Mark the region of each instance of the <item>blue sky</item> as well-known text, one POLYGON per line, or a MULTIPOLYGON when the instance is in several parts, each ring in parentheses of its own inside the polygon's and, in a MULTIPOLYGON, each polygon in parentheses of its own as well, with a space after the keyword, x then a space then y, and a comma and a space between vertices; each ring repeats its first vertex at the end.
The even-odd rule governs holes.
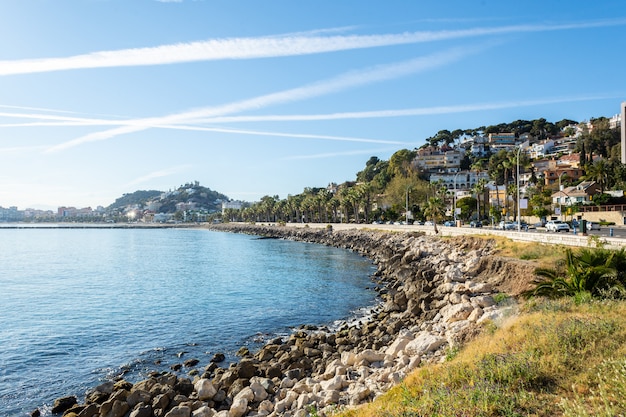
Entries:
POLYGON ((419 1, 317 0, 313 1, 165 0, 1 0, 0 5, 0 207, 39 208, 107 206, 124 193, 148 189, 168 190, 193 180, 235 199, 255 201, 266 195, 298 194, 306 187, 320 187, 353 179, 372 155, 387 160, 397 149, 418 147, 441 129, 465 129, 522 119, 577 120, 616 115, 626 96, 624 44, 626 37, 626 11, 623 0, 581 1, 419 1))

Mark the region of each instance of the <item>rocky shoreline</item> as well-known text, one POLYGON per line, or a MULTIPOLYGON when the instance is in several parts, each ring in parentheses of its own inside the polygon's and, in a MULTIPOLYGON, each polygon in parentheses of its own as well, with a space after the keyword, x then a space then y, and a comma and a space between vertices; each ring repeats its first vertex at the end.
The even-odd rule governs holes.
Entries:
POLYGON ((214 230, 317 243, 352 250, 372 259, 377 267, 375 278, 380 285, 381 303, 368 318, 344 326, 333 332, 313 326, 303 326, 285 339, 273 339, 257 352, 240 351, 242 358, 238 363, 222 367, 223 355, 216 355, 202 370, 183 376, 167 373, 154 373, 147 379, 133 384, 124 380, 104 383, 87 394, 82 405, 75 396, 56 399, 52 412, 71 417, 223 417, 268 416, 304 417, 314 413, 323 417, 340 407, 357 405, 370 401, 396 384, 420 364, 442 361, 450 351, 478 334, 486 323, 496 323, 515 313, 514 298, 523 288, 513 282, 516 277, 532 277, 533 266, 527 263, 507 261, 493 256, 494 241, 470 237, 445 239, 424 236, 418 233, 395 233, 378 231, 317 229, 235 224, 211 225, 214 230))

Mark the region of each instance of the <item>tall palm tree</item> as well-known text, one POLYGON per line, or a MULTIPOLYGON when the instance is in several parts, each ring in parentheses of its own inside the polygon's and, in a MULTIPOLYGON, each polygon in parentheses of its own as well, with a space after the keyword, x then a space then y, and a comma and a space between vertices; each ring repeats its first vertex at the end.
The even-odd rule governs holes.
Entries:
POLYGON ((480 178, 472 187, 472 192, 475 194, 477 202, 477 220, 480 220, 481 216, 480 209, 481 208, 480 203, 481 195, 484 195, 486 185, 486 181, 484 178, 480 178))
POLYGON ((433 221, 434 229, 435 233, 438 233, 437 224, 439 222, 444 218, 445 214, 445 209, 446 205, 444 201, 441 197, 435 196, 429 198, 424 209, 424 213, 427 219, 433 221))
POLYGON ((605 159, 600 159, 591 164, 586 165, 586 177, 597 182, 600 186, 602 192, 603 192, 608 182, 609 177, 610 169, 609 165, 605 159))

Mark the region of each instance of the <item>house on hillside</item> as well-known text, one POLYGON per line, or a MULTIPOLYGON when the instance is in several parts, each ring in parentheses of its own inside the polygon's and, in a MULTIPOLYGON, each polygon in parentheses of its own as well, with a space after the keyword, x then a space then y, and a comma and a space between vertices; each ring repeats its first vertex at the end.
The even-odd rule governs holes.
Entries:
POLYGON ((600 186, 594 181, 585 181, 575 186, 567 187, 552 194, 552 203, 555 205, 561 205, 570 206, 576 204, 587 204, 591 203, 594 195, 600 193, 600 186))
POLYGON ((414 162, 415 164, 420 170, 428 172, 455 172, 460 169, 460 165, 464 155, 461 151, 452 148, 427 146, 418 150, 414 162))

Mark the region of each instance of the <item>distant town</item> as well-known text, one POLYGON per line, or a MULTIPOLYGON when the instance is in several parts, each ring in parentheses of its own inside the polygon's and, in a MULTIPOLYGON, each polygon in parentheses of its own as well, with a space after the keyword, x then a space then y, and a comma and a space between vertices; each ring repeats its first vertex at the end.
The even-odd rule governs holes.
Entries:
POLYGON ((581 122, 565 119, 555 123, 542 119, 529 121, 523 120, 463 130, 443 130, 427 139, 421 148, 398 150, 387 162, 372 155, 354 181, 328 184, 324 187, 306 187, 302 193, 281 199, 277 196, 265 196, 258 202, 235 201, 194 181, 168 191, 139 191, 124 195, 107 207, 59 207, 56 211, 0 207, 0 222, 142 222, 151 223, 225 221, 330 222, 359 222, 445 220, 482 221, 516 220, 518 216, 541 218, 569 215, 572 219, 605 206, 606 210, 618 211, 617 221, 624 225, 626 212, 615 208, 618 203, 626 208, 623 191, 626 186, 626 103, 622 103, 620 113, 610 117, 600 117, 581 122))

